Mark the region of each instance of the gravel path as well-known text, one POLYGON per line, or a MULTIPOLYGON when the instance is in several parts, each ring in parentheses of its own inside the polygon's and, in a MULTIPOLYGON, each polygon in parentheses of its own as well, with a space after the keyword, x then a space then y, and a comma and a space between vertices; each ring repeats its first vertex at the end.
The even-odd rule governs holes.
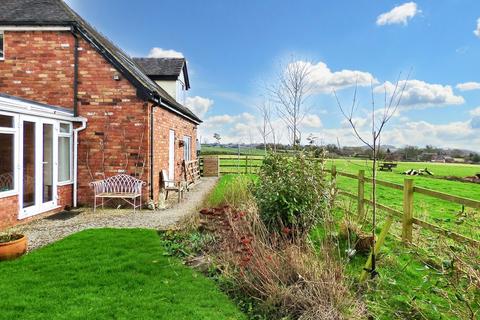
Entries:
MULTIPOLYGON (((27 235, 28 239, 28 250, 30 251, 61 239, 73 233, 92 228, 135 228, 164 229, 174 225, 184 218, 196 212, 202 204, 205 197, 213 188, 217 182, 217 178, 202 178, 201 182, 188 192, 180 204, 175 203, 173 206, 164 210, 146 210, 138 211, 134 214, 130 209, 98 209, 94 214, 92 209, 86 208, 80 210, 81 212, 71 218, 65 220, 61 220, 45 218, 27 224, 14 227, 6 232, 17 232, 27 235)), ((177 198, 174 193, 171 198, 177 198)))

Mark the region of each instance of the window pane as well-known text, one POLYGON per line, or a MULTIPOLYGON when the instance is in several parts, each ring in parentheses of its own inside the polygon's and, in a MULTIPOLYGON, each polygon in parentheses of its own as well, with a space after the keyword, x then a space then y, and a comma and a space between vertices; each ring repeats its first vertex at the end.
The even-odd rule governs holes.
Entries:
POLYGON ((5 191, 14 190, 14 134, 8 134, 0 133, 0 192, 5 191))
POLYGON ((185 136, 184 139, 184 160, 189 161, 191 160, 191 138, 187 136, 185 136))
POLYGON ((60 126, 60 132, 63 133, 70 133, 70 126, 69 124, 61 123, 60 126))
POLYGON ((3 33, 0 33, 0 59, 4 58, 4 37, 3 33))
POLYGON ((2 127, 13 128, 14 124, 13 121, 13 117, 11 116, 4 115, 0 115, 0 127, 2 127))
POLYGON ((42 184, 43 190, 42 195, 44 204, 45 203, 53 200, 53 124, 43 124, 43 186, 42 184))
POLYGON ((36 131, 36 122, 24 121, 23 126, 23 208, 26 208, 35 205, 36 191, 36 131))
POLYGON ((59 137, 58 161, 58 178, 59 182, 71 180, 70 173, 71 150, 70 149, 70 137, 59 137))

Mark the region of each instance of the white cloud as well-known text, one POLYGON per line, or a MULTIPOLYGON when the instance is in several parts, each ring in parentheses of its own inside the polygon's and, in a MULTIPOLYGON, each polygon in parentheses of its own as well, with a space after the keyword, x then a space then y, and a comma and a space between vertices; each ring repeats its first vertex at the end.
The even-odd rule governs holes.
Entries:
POLYGON ((309 114, 304 117, 302 122, 301 125, 302 125, 309 128, 318 128, 322 127, 322 122, 319 116, 314 114, 309 114))
POLYGON ((298 61, 294 63, 306 64, 309 70, 309 81, 311 85, 311 91, 314 93, 331 93, 333 89, 338 90, 353 86, 357 83, 360 86, 370 86, 371 83, 378 83, 378 82, 373 75, 367 72, 346 69, 338 71, 332 72, 328 66, 324 62, 320 62, 313 64, 310 62, 298 61))
MULTIPOLYGON (((459 105, 464 103, 465 101, 463 97, 454 94, 451 86, 436 84, 432 84, 419 80, 408 80, 402 95, 401 102, 401 106, 404 108, 418 108, 439 107, 449 105, 459 105)), ((384 93, 385 87, 388 95, 393 94, 396 86, 392 83, 388 81, 383 84, 378 86, 373 90, 377 93, 384 93)), ((397 95, 400 95, 402 89, 405 84, 405 79, 404 81, 400 81, 397 90, 397 95)))
POLYGON ((462 91, 479 90, 480 88, 480 83, 478 82, 467 82, 463 83, 460 83, 456 85, 456 88, 462 91))
POLYGON ((234 117, 226 114, 224 115, 220 115, 212 116, 204 120, 204 122, 201 126, 201 127, 206 128, 213 128, 227 124, 231 124, 234 120, 234 117))
POLYGON ((388 12, 382 14, 377 17, 376 24, 380 26, 394 24, 400 24, 407 25, 409 20, 413 18, 413 17, 422 12, 418 8, 416 2, 409 2, 402 5, 394 7, 393 9, 388 12))
POLYGON ((184 57, 183 53, 170 49, 165 49, 157 47, 153 47, 150 51, 148 55, 149 58, 182 58, 184 57))
POLYGON ((473 116, 480 116, 480 106, 478 107, 473 109, 469 111, 469 114, 473 116))
POLYGON ((480 18, 477 19, 477 24, 476 29, 472 32, 478 37, 480 37, 480 18))
POLYGON ((213 133, 219 133, 222 137, 222 143, 241 143, 260 142, 261 140, 259 135, 258 126, 261 120, 249 112, 245 112, 235 115, 231 115, 225 114, 212 116, 205 119, 203 124, 199 128, 199 135, 203 141, 212 141, 213 133))
MULTIPOLYGON (((466 121, 458 121, 442 124, 435 124, 425 121, 407 121, 389 125, 383 132, 381 139, 383 144, 394 145, 398 147, 410 145, 424 146, 428 144, 449 148, 459 148, 477 151, 480 151, 480 116, 477 123, 474 119, 466 121)), ((354 135, 350 127, 338 128, 325 129, 313 134, 320 138, 324 143, 336 143, 338 137, 341 146, 361 146, 362 144, 354 135)), ((360 134, 364 137, 368 137, 371 133, 367 125, 365 128, 360 128, 360 134)))
POLYGON ((190 108, 198 117, 202 118, 208 111, 214 103, 214 101, 210 99, 199 96, 196 96, 192 97, 187 97, 186 102, 186 106, 190 108))

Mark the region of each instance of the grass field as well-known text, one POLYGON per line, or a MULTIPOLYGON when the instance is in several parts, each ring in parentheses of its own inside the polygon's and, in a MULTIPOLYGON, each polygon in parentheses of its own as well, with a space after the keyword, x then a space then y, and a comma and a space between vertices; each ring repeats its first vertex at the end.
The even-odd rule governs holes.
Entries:
POLYGON ((223 146, 216 146, 202 145, 201 148, 201 153, 202 155, 209 154, 217 154, 232 155, 236 155, 240 152, 240 155, 261 155, 261 156, 265 155, 265 153, 264 149, 249 148, 245 147, 240 147, 240 149, 237 148, 239 147, 234 147, 230 148, 223 146))
POLYGON ((245 317, 227 297, 218 290, 214 282, 193 270, 181 264, 179 260, 166 256, 156 231, 137 229, 99 229, 80 232, 54 244, 33 252, 18 260, 0 263, 0 319, 193 319, 245 319, 245 317))

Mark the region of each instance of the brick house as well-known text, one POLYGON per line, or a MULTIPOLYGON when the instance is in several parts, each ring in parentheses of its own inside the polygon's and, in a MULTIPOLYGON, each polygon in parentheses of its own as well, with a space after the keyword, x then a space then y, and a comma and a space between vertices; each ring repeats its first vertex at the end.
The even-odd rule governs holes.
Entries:
POLYGON ((147 182, 144 192, 144 201, 151 199, 157 202, 160 185, 160 170, 168 170, 170 178, 182 180, 182 161, 195 158, 197 127, 202 121, 184 105, 184 96, 190 85, 184 59, 160 59, 148 61, 157 67, 150 70, 147 65, 140 65, 80 17, 61 0, 0 0, 0 229, 37 217, 48 215, 78 204, 90 205, 92 197, 88 182, 121 173, 127 173, 147 182))

